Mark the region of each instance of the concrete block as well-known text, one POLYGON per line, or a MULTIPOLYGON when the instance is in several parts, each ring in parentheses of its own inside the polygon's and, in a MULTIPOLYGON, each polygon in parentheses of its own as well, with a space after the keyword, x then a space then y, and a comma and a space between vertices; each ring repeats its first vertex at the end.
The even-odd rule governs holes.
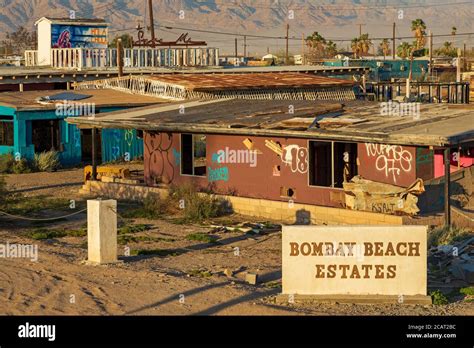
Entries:
POLYGON ((114 200, 87 200, 88 248, 88 262, 102 264, 113 263, 117 262, 117 202, 114 200))
POLYGON ((256 285, 257 283, 257 278, 258 278, 257 274, 253 273, 247 272, 245 276, 245 281, 250 284, 252 285, 256 285))

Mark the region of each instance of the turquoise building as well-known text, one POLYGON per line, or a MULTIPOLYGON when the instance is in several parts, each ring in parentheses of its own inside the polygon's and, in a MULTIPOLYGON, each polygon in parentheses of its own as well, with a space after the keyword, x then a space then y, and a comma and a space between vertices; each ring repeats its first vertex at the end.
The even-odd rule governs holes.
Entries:
MULTIPOLYGON (((90 90, 79 93, 72 91, 44 91, 10 92, 0 93, 0 155, 11 153, 16 157, 30 160, 34 159, 34 154, 52 150, 58 151, 61 164, 65 166, 71 166, 90 160, 92 151, 91 129, 80 129, 75 125, 68 124, 64 119, 68 117, 93 117, 98 114, 130 108, 150 105, 164 102, 160 99, 144 96, 139 96, 112 90, 90 90)), ((137 130, 111 129, 99 130, 100 144, 98 151, 103 162, 109 162, 119 160, 132 160, 143 156, 143 140, 137 130)))
MULTIPOLYGON (((389 81, 393 78, 397 79, 404 78, 408 78, 409 75, 410 59, 382 59, 342 59, 326 61, 324 63, 325 66, 356 66, 369 67, 370 69, 369 79, 372 81, 389 81)), ((429 60, 425 59, 416 58, 413 62, 413 79, 419 79, 426 75, 428 71, 429 60)))

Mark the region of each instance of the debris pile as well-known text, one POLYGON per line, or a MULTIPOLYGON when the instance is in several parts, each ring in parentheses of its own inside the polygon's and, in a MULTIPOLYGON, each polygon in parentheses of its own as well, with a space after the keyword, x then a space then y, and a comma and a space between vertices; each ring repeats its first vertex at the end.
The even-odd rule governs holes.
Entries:
POLYGON ((212 229, 211 233, 228 232, 241 232, 251 234, 257 234, 262 235, 273 232, 281 231, 281 225, 268 223, 267 222, 261 223, 244 222, 233 226, 215 225, 211 225, 212 229))
POLYGON ((442 279, 444 283, 450 283, 454 280, 458 280, 463 281, 469 284, 474 284, 474 237, 471 237, 450 245, 441 245, 436 247, 432 247, 429 252, 428 262, 430 267, 429 276, 430 280, 435 281, 442 279))

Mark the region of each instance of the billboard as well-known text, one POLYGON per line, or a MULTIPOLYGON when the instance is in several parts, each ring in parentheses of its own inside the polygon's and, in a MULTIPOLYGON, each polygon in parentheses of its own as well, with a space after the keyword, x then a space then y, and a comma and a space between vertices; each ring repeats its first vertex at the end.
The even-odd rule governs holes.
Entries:
POLYGON ((68 25, 54 24, 51 26, 52 48, 107 48, 108 44, 108 30, 106 26, 76 25, 68 25))

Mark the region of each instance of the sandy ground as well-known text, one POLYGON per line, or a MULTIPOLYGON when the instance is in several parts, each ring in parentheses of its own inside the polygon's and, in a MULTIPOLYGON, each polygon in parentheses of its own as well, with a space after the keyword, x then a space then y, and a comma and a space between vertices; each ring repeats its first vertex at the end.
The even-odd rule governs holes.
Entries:
MULTIPOLYGON (((0 258, 0 314, 63 315, 142 315, 322 315, 474 315, 474 304, 461 301, 442 306, 317 304, 291 304, 283 305, 275 303, 275 296, 281 292, 281 232, 274 232, 263 235, 248 235, 241 232, 213 232, 210 226, 178 225, 165 220, 137 220, 133 222, 151 224, 153 228, 139 234, 161 239, 127 244, 130 249, 166 249, 179 251, 179 253, 166 256, 124 256, 126 245, 119 245, 118 252, 123 262, 115 265, 95 266, 82 264, 88 255, 84 245, 85 237, 67 237, 43 241, 38 241, 22 236, 26 226, 12 220, 0 218, 0 243, 38 244, 39 257, 37 262, 19 258, 0 258), (218 238, 217 244, 186 240, 186 235, 197 232, 209 233, 218 238), (244 277, 246 271, 258 273, 258 285, 245 284, 244 277), (224 274, 225 269, 236 271, 235 276, 229 277, 224 274), (238 256, 233 252, 237 246, 240 252, 238 256)), ((82 169, 55 173, 39 173, 8 176, 8 187, 22 190, 32 187, 54 185, 53 187, 32 191, 28 193, 63 197, 76 196, 82 177, 82 169), (58 186, 62 183, 80 183, 74 186, 58 186)), ((85 213, 70 220, 62 220, 46 226, 53 228, 67 227, 76 228, 85 223, 85 213)), ((239 216, 232 216, 234 220, 245 221, 249 219, 239 216)))

